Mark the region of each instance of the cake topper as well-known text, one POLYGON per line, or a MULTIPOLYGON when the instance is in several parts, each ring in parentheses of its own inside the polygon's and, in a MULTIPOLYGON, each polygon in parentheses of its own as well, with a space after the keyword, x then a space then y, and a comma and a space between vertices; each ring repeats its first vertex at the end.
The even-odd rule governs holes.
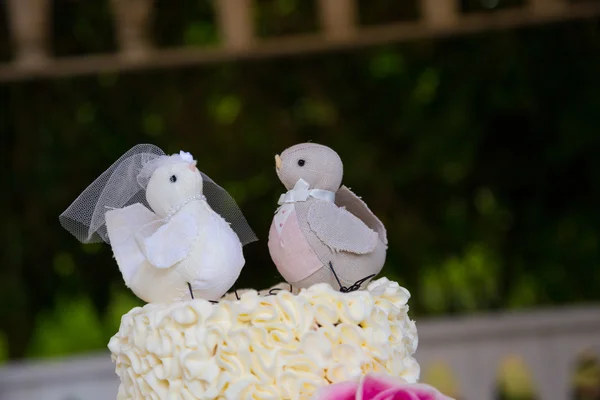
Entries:
POLYGON ((337 153, 328 147, 313 143, 294 145, 275 157, 277 175, 288 191, 280 197, 277 210, 270 229, 268 245, 271 256, 277 268, 286 281, 295 287, 306 288, 317 283, 327 283, 343 292, 347 292, 359 289, 380 272, 385 262, 387 246, 386 228, 362 200, 344 185, 340 187, 343 174, 343 164, 337 153))
POLYGON ((61 225, 83 243, 105 242, 111 245, 113 253, 126 284, 138 297, 147 302, 168 302, 196 297, 212 300, 218 300, 236 281, 245 262, 242 250, 243 245, 258 240, 235 202, 228 193, 196 168, 196 162, 189 153, 183 152, 169 156, 155 145, 143 144, 135 146, 120 158, 88 187, 60 217, 61 225))

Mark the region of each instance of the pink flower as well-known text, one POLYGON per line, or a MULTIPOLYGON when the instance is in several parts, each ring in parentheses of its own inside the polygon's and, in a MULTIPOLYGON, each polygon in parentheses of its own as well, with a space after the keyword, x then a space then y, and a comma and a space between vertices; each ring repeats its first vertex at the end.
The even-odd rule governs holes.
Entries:
POLYGON ((454 400, 449 397, 444 395, 432 386, 424 384, 407 384, 401 379, 397 380, 387 376, 374 374, 369 374, 361 378, 361 382, 344 382, 330 385, 319 390, 313 398, 313 400, 454 400))

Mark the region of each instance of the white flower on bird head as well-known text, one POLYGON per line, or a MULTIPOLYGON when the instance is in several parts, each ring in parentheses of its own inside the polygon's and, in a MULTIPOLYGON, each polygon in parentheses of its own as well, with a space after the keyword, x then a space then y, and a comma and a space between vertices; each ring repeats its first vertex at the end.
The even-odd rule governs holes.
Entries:
POLYGON ((190 163, 194 162, 193 156, 188 152, 181 151, 180 150, 179 155, 183 161, 190 163))

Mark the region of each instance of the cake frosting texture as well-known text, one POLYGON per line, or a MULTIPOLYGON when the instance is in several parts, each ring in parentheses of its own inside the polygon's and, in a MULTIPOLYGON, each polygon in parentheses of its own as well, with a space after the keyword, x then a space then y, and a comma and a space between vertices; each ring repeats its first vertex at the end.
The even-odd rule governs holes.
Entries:
POLYGON ((118 399, 299 399, 309 399, 318 388, 333 383, 356 379, 369 372, 379 372, 401 377, 409 383, 416 382, 419 376, 419 365, 413 357, 418 341, 415 324, 407 316, 409 292, 394 282, 383 278, 369 284, 366 290, 342 294, 326 284, 317 284, 296 294, 288 291, 284 285, 263 293, 250 290, 240 293, 240 300, 231 294, 216 304, 200 299, 166 304, 151 304, 133 309, 122 317, 120 330, 108 343, 121 381, 118 399))

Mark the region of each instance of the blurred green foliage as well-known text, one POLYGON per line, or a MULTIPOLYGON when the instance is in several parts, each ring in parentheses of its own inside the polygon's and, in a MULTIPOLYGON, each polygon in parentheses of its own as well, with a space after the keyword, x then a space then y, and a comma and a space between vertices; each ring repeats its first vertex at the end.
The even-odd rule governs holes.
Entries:
POLYGON ((54 39, 52 48, 55 55, 62 56, 112 52, 116 50, 115 37, 115 25, 111 14, 110 1, 103 1, 87 2, 67 0, 56 0, 51 2, 53 16, 52 33, 54 39))
POLYGON ((318 16, 316 6, 316 0, 255 0, 256 7, 254 9, 258 37, 267 37, 306 33, 314 32, 318 30, 318 16))
POLYGON ((376 2, 368 0, 357 0, 358 12, 358 19, 362 25, 366 26, 373 25, 377 25, 402 21, 409 21, 417 19, 420 13, 418 2, 412 0, 399 2, 395 0, 380 0, 376 2))
MULTIPOLYGON (((600 298, 599 224, 600 180, 598 113, 600 106, 600 33, 597 20, 431 41, 425 41, 299 58, 241 62, 171 70, 23 82, 0 85, 1 177, 5 193, 0 199, 4 211, 0 233, 4 246, 0 258, 0 357, 50 356, 103 348, 117 329, 121 315, 139 303, 125 288, 108 245, 81 245, 58 225, 58 216, 78 194, 126 150, 139 142, 152 142, 169 152, 188 150, 196 156, 200 168, 233 194, 261 240, 245 248, 247 263, 237 286, 263 288, 280 280, 266 248, 267 231, 282 187, 273 170, 273 155, 293 144, 310 140, 334 147, 345 162, 345 183, 368 202, 388 228, 390 244, 385 275, 412 290, 412 316, 430 315, 594 301, 600 298)), ((55 1, 54 50, 61 55, 115 50, 114 35, 107 2, 73 2, 55 1)), ((218 36, 210 3, 190 0, 170 6, 159 0, 154 33, 157 46, 217 44, 218 36)), ((314 3, 291 0, 263 0, 256 13, 261 36, 315 31, 314 3)), ((360 17, 368 23, 414 18, 414 2, 381 2, 360 17)), ((7 36, 0 34, 0 58, 7 54, 7 36)))
POLYGON ((155 0, 155 16, 153 23, 152 35, 154 40, 154 44, 158 47, 168 47, 176 45, 198 46, 201 45, 212 45, 218 42, 218 35, 217 28, 214 22, 215 15, 212 1, 178 1, 174 2, 170 0, 155 0))
MULTIPOLYGON (((7 11, 6 7, 0 7, 0 37, 5 38, 9 38, 9 30, 7 22, 7 11)), ((5 40, 0 40, 0 61, 4 62, 10 60, 11 56, 11 46, 9 41, 5 40)))

